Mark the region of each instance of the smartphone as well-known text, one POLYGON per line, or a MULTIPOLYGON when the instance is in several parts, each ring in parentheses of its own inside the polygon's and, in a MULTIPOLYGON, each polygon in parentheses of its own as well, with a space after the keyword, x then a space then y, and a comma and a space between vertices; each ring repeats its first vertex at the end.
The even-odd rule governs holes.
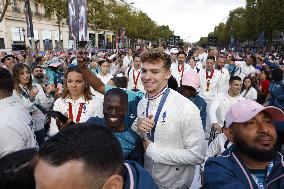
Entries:
POLYGON ((55 111, 51 110, 52 111, 47 111, 47 115, 55 119, 58 118, 59 120, 62 124, 66 123, 66 122, 69 118, 64 115, 60 112, 59 111, 55 111))

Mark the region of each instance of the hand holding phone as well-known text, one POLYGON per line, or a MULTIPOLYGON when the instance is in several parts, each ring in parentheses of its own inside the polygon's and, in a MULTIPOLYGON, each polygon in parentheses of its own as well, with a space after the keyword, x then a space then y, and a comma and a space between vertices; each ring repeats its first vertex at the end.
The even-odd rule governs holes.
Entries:
MULTIPOLYGON (((60 112, 59 111, 55 111, 51 110, 52 111, 47 111, 47 115, 55 119, 57 118, 62 124, 65 124, 68 120, 69 118, 64 115, 60 112)), ((71 123, 73 123, 72 121, 71 119, 71 123)))

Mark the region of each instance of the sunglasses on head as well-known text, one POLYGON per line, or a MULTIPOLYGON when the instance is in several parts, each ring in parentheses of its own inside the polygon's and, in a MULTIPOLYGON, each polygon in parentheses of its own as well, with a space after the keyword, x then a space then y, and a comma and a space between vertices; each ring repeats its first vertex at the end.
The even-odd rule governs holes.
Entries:
POLYGON ((10 57, 5 59, 9 61, 16 60, 14 58, 10 57))

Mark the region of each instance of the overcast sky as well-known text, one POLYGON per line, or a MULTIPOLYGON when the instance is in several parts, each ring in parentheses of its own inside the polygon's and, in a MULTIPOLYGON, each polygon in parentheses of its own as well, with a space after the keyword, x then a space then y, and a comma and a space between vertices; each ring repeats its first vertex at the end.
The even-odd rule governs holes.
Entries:
POLYGON ((169 25, 171 30, 174 30, 174 33, 187 41, 194 42, 198 41, 200 37, 207 36, 208 33, 214 30, 214 27, 221 22, 225 22, 228 16, 230 11, 240 6, 244 7, 246 0, 126 0, 130 3, 134 2, 133 6, 142 11, 146 13, 155 21, 160 25, 169 25))

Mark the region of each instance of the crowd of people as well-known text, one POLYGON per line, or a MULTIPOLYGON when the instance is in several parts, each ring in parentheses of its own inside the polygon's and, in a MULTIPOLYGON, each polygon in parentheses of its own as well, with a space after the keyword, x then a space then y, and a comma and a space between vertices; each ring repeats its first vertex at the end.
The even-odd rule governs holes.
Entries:
POLYGON ((284 55, 279 52, 255 53, 248 50, 241 52, 215 48, 205 49, 197 46, 183 47, 175 47, 157 46, 138 50, 85 52, 81 50, 70 51, 35 53, 22 51, 8 53, 0 51, 0 188, 47 189, 92 189, 96 188, 113 189, 190 189, 195 176, 201 177, 201 187, 211 189, 222 188, 279 189, 284 188, 284 164, 283 159, 284 147, 284 55))

